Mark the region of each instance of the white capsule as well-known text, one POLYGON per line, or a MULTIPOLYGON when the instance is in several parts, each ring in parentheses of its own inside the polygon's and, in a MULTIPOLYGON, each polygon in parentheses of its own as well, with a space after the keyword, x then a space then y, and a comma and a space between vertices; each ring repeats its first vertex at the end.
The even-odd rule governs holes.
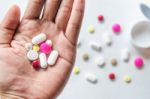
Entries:
POLYGON ((100 51, 101 51, 102 47, 100 43, 99 45, 97 42, 90 42, 90 46, 93 50, 100 51))
POLYGON ((37 44, 39 44, 45 41, 46 39, 46 34, 42 33, 36 36, 32 39, 32 43, 36 45, 37 44))
POLYGON ((52 45, 52 41, 51 40, 47 40, 46 42, 48 45, 52 45))
POLYGON ((121 56, 122 60, 126 62, 129 61, 130 57, 130 53, 129 49, 126 48, 122 50, 121 56))
POLYGON ((85 75, 86 80, 92 83, 97 83, 97 78, 94 74, 88 73, 86 74, 85 75))
POLYGON ((31 43, 27 43, 26 42, 25 47, 27 51, 32 50, 32 44, 31 43))
POLYGON ((54 50, 55 51, 52 51, 48 58, 48 64, 52 66, 53 65, 56 63, 58 56, 59 56, 58 51, 54 50))
POLYGON ((104 43, 109 46, 112 44, 112 39, 111 35, 110 35, 106 33, 105 35, 104 33, 103 40, 104 38, 104 43))
POLYGON ((39 57, 41 69, 42 67, 43 69, 47 68, 47 63, 46 54, 44 53, 40 53, 39 57))
POLYGON ((100 56, 96 58, 95 59, 95 64, 98 66, 103 67, 105 65, 105 61, 104 57, 100 56))
POLYGON ((39 57, 38 52, 31 50, 27 53, 27 58, 31 61, 33 61, 37 59, 38 59, 38 55, 39 57))

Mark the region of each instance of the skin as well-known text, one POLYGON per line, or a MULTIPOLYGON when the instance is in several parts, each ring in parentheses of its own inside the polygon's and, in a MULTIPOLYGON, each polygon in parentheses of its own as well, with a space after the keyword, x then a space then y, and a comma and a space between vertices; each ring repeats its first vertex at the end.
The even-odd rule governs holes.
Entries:
POLYGON ((62 90, 68 79, 75 61, 76 51, 76 44, 78 37, 79 32, 81 25, 84 12, 84 8, 85 2, 84 0, 29 0, 29 3, 22 19, 20 21, 20 11, 19 7, 15 5, 10 8, 0 25, 0 92, 3 96, 8 97, 11 99, 51 99, 55 99, 62 90), (26 56, 27 52, 24 46, 27 42, 31 42, 31 38, 35 36, 42 32, 46 33, 48 39, 51 39, 53 43, 54 49, 58 50, 59 54, 59 57, 55 65, 46 69, 35 70, 26 56), (44 7, 44 11, 41 11, 43 7, 44 7), (14 95, 17 98, 13 98, 14 95))

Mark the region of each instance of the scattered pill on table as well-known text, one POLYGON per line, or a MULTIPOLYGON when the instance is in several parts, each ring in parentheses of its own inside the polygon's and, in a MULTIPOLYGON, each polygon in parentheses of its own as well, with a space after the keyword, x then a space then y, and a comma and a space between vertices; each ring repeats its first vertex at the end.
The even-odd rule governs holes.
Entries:
POLYGON ((77 75, 80 73, 80 68, 76 66, 75 66, 73 70, 74 74, 77 75))
POLYGON ((52 46, 49 44, 45 42, 41 44, 40 47, 40 52, 47 54, 50 54, 52 50, 52 46))
POLYGON ((83 55, 83 59, 84 61, 88 61, 89 59, 89 54, 88 53, 84 53, 83 55))
POLYGON ((41 43, 45 41, 46 39, 46 34, 44 33, 40 33, 40 34, 32 38, 32 44, 35 44, 36 45, 41 43))
POLYGON ((101 51, 102 47, 103 46, 99 43, 92 41, 91 40, 90 44, 89 44, 92 49, 96 51, 101 51))
POLYGON ((34 69, 38 70, 40 68, 40 64, 39 60, 36 60, 32 62, 32 65, 34 69))
POLYGON ((98 79, 97 78, 94 74, 90 73, 86 73, 85 76, 86 80, 92 83, 97 83, 98 79))
POLYGON ((32 50, 32 43, 27 43, 26 42, 25 47, 27 51, 32 50))
POLYGON ((117 34, 121 32, 121 25, 119 24, 114 24, 112 27, 113 32, 117 34))
POLYGON ((139 69, 141 69, 144 65, 144 59, 140 57, 136 57, 134 61, 135 67, 139 69))
POLYGON ((48 58, 48 64, 51 66, 53 66, 56 62, 58 58, 59 54, 58 51, 54 50, 50 53, 50 54, 48 58))
POLYGON ((105 21, 104 20, 104 16, 103 15, 99 15, 98 17, 98 21, 101 22, 105 21))
POLYGON ((88 32, 90 33, 94 33, 95 31, 95 29, 93 25, 90 25, 88 28, 88 32))
POLYGON ((100 67, 103 67, 105 65, 105 61, 104 57, 100 56, 96 58, 95 59, 95 64, 100 67))
POLYGON ((31 50, 27 53, 27 58, 31 61, 37 60, 39 56, 38 52, 31 50))
POLYGON ((110 34, 106 33, 103 35, 104 43, 108 46, 110 46, 112 43, 112 38, 110 34))
POLYGON ((111 80, 115 80, 116 78, 115 73, 110 73, 108 76, 109 79, 111 80))
POLYGON ((123 61, 128 62, 130 58, 130 52, 128 48, 124 48, 126 49, 123 49, 121 53, 121 57, 123 61))
POLYGON ((33 45, 33 49, 31 50, 36 51, 38 52, 40 48, 39 49, 39 45, 33 45))
POLYGON ((123 80, 127 83, 131 83, 132 80, 131 76, 127 75, 123 77, 123 80))
POLYGON ((111 64, 114 66, 116 66, 118 63, 117 59, 113 58, 111 60, 111 64))

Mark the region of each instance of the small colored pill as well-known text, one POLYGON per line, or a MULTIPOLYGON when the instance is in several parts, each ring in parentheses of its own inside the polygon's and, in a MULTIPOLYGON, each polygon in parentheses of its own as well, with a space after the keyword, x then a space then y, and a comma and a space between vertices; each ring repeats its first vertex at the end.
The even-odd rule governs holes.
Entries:
POLYGON ((94 74, 88 73, 86 74, 85 75, 86 80, 92 83, 97 83, 97 81, 98 81, 96 76, 94 74))
POLYGON ((103 67, 105 65, 105 61, 104 57, 100 56, 99 57, 95 59, 95 64, 98 66, 103 67))
POLYGON ((36 45, 41 43, 45 41, 46 39, 46 34, 42 33, 36 36, 32 39, 32 44, 35 44, 36 45))
POLYGON ((103 22, 104 20, 104 16, 103 15, 99 15, 98 18, 99 22, 103 22))
POLYGON ((117 59, 113 58, 112 60, 111 58, 111 63, 114 67, 115 66, 118 64, 117 59))
POLYGON ((26 42, 25 47, 27 51, 32 50, 32 44, 31 43, 27 43, 26 42))
POLYGON ((108 76, 109 79, 111 80, 115 80, 115 78, 116 78, 114 73, 110 73, 108 76))
POLYGON ((89 59, 89 54, 88 53, 84 53, 83 55, 83 59, 84 61, 88 61, 89 59))
POLYGON ((37 60, 39 55, 38 56, 38 52, 31 50, 27 53, 27 58, 31 61, 37 60))
POLYGON ((121 56, 122 60, 126 62, 129 61, 130 57, 130 52, 128 48, 126 48, 122 50, 121 56))
POLYGON ((51 53, 52 49, 52 46, 47 43, 42 43, 40 46, 40 52, 47 54, 51 53))
POLYGON ((33 69, 34 67, 36 70, 40 68, 40 64, 39 60, 36 60, 32 62, 33 69))
POLYGON ((74 74, 77 75, 80 73, 80 68, 76 66, 75 66, 73 70, 74 74))
POLYGON ((53 50, 50 54, 48 58, 48 64, 51 66, 55 64, 57 60, 59 55, 58 51, 54 50, 53 50))
POLYGON ((33 51, 37 51, 38 52, 40 48, 39 49, 39 45, 33 45, 33 51))
POLYGON ((47 68, 47 63, 46 54, 44 53, 40 53, 39 57, 41 69, 42 67, 43 69, 47 68))
POLYGON ((101 51, 102 47, 102 45, 96 42, 92 41, 91 43, 90 41, 90 46, 93 50, 97 51, 101 51))
POLYGON ((135 57, 134 63, 136 67, 136 68, 140 69, 144 66, 144 62, 143 58, 139 57, 137 57, 136 59, 135 57))
POLYGON ((127 83, 131 83, 132 80, 131 76, 127 75, 123 77, 123 80, 127 83))
POLYGON ((113 32, 116 33, 120 33, 121 32, 121 28, 120 24, 114 24, 112 27, 113 32))
POLYGON ((95 31, 95 29, 93 25, 90 25, 88 28, 88 32, 90 33, 94 33, 95 31))

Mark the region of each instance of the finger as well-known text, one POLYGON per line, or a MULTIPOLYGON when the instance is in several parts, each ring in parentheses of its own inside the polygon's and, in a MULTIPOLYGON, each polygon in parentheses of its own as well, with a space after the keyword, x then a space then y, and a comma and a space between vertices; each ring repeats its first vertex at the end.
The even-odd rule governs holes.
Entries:
POLYGON ((72 9, 73 4, 74 0, 63 0, 61 4, 60 8, 57 14, 55 21, 58 27, 64 31, 66 30, 66 27, 68 23, 72 9))
POLYGON ((20 10, 18 6, 15 5, 11 7, 8 11, 6 15, 2 21, 0 27, 0 44, 10 44, 11 41, 14 35, 16 29, 20 21, 20 10))
POLYGON ((81 26, 84 13, 85 1, 86 0, 74 0, 73 8, 72 11, 71 16, 68 23, 66 31, 66 34, 65 34, 68 39, 69 40, 70 40, 72 44, 76 44, 79 32, 81 26))
POLYGON ((38 19, 40 17, 41 13, 45 0, 29 0, 29 2, 24 15, 23 18, 24 19, 38 19))
POLYGON ((55 17, 61 2, 61 0, 47 0, 46 3, 43 16, 43 19, 50 21, 54 20, 55 17))

